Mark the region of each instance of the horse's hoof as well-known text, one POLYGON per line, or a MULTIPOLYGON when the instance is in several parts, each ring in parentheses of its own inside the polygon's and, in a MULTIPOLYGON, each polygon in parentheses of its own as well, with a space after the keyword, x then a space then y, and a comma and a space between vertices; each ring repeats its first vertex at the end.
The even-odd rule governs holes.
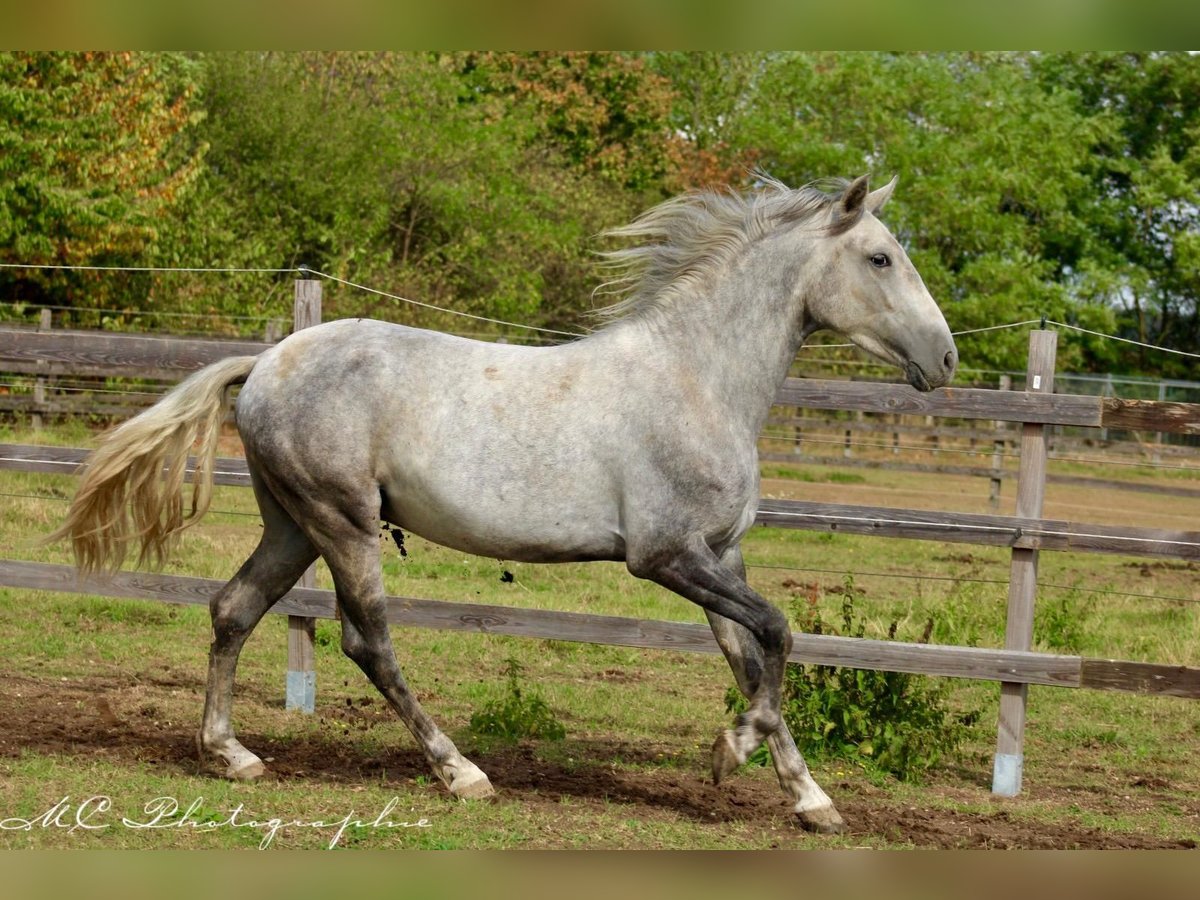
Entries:
POLYGON ((495 791, 486 775, 481 770, 476 770, 462 773, 453 779, 449 786, 449 790, 454 797, 464 800, 479 800, 494 797, 495 791))
POLYGON ((734 772, 743 761, 738 756, 734 741, 734 734, 731 730, 720 733, 712 746, 712 772, 714 785, 719 785, 723 779, 734 772))
POLYGON ((847 825, 835 808, 831 805, 797 813, 797 820, 805 830, 818 834, 842 834, 849 830, 847 825))
POLYGON ((239 766, 236 767, 231 763, 225 773, 225 777, 232 780, 243 781, 252 781, 261 777, 266 771, 265 767, 261 761, 256 759, 249 762, 244 762, 239 766))
POLYGON ((197 734, 196 739, 197 750, 202 763, 206 764, 212 772, 230 780, 251 781, 260 778, 266 771, 265 766, 259 758, 234 741, 223 749, 210 749, 205 746, 202 734, 197 734))

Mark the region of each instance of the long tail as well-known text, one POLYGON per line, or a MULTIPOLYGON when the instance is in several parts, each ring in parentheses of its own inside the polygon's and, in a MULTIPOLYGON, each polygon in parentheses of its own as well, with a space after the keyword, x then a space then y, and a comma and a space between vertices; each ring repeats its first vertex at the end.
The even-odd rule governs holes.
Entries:
POLYGON ((47 543, 70 538, 78 568, 83 572, 116 571, 125 559, 131 541, 140 542, 138 564, 162 565, 180 531, 198 521, 210 504, 218 433, 225 409, 228 388, 246 379, 258 357, 231 357, 190 375, 155 405, 126 422, 105 437, 86 463, 86 470, 63 525, 46 539, 47 543), (185 518, 183 488, 189 452, 198 441, 190 512, 185 518))

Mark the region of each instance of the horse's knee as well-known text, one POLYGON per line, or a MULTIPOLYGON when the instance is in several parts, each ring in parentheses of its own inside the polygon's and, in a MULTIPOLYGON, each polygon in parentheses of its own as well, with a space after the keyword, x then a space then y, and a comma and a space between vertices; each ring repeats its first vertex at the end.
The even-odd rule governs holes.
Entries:
POLYGON ((219 641, 243 639, 253 630, 261 618, 255 605, 241 599, 235 594, 215 597, 210 606, 210 614, 214 637, 219 641))
POLYGON ((768 708, 764 705, 744 712, 738 718, 738 725, 752 729, 759 735, 764 738, 774 734, 784 724, 779 710, 768 708))
POLYGON ((793 641, 789 622, 785 614, 773 605, 768 605, 766 615, 760 632, 757 636, 765 654, 769 656, 780 656, 786 658, 791 652, 793 641))

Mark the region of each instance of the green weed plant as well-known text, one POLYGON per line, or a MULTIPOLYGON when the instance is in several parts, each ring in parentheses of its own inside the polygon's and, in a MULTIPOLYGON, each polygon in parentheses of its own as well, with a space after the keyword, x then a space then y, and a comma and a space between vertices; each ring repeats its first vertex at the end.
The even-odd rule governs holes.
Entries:
POLYGON ((565 736, 565 729, 542 696, 535 691, 522 688, 521 677, 524 667, 514 657, 508 657, 503 672, 507 679, 507 690, 505 696, 488 701, 484 708, 471 716, 469 726, 473 734, 490 736, 513 742, 528 738, 537 738, 549 740, 562 740, 565 736))
MULTIPOLYGON (((822 665, 789 664, 785 674, 782 699, 782 715, 803 754, 815 758, 842 758, 908 782, 915 782, 944 759, 955 755, 978 717, 978 712, 958 713, 950 706, 950 683, 912 674, 822 665)), ((849 576, 840 590, 842 596, 840 629, 823 621, 815 593, 791 601, 792 618, 801 629, 810 633, 865 637, 865 619, 855 619, 855 599, 861 592, 849 576)), ((746 700, 734 686, 726 694, 727 710, 739 713, 747 707, 746 700)), ((768 750, 762 746, 749 761, 766 764, 768 750)), ((927 644, 934 626, 930 618, 919 641, 927 644)), ((890 623, 887 639, 896 639, 897 622, 890 623)))

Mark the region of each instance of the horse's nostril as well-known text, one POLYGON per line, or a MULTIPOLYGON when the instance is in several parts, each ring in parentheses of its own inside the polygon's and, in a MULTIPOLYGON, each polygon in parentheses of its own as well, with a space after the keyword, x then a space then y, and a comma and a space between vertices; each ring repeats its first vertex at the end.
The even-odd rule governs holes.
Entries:
POLYGON ((956 354, 954 350, 950 350, 945 354, 944 361, 944 367, 946 371, 951 371, 955 368, 956 362, 956 354))

